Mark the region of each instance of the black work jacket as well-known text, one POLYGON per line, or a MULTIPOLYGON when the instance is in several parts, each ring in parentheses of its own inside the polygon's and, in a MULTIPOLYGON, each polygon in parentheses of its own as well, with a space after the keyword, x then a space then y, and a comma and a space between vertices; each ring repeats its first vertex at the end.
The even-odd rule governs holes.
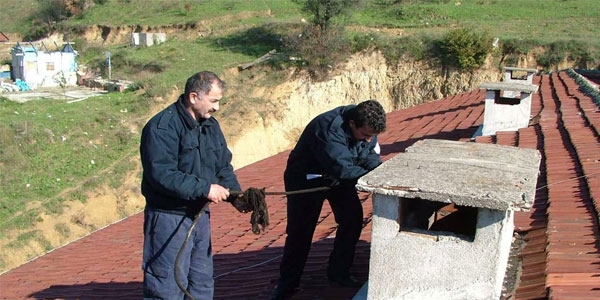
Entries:
POLYGON ((142 131, 140 151, 143 173, 141 188, 142 192, 146 199, 146 209, 151 209, 181 214, 188 214, 195 215, 208 200, 207 197, 211 184, 218 184, 235 191, 241 191, 240 186, 231 164, 232 155, 227 146, 226 141, 217 120, 212 118, 195 121, 183 106, 183 94, 179 99, 149 120, 142 131))
POLYGON ((377 136, 373 136, 370 141, 356 140, 353 136, 345 114, 357 105, 339 106, 316 117, 306 126, 295 147, 289 155, 285 172, 286 182, 293 181, 289 186, 294 186, 298 188, 340 183, 355 185, 356 180, 382 163, 380 156, 375 149, 378 144, 377 136), (323 177, 315 180, 305 178, 309 174, 316 174, 323 177))

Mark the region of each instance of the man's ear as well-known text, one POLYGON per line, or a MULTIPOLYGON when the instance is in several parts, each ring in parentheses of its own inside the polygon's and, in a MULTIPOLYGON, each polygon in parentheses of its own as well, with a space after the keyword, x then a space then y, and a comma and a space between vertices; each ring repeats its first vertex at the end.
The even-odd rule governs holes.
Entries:
POLYGON ((349 120, 348 123, 349 127, 353 129, 356 129, 356 125, 354 120, 349 120))

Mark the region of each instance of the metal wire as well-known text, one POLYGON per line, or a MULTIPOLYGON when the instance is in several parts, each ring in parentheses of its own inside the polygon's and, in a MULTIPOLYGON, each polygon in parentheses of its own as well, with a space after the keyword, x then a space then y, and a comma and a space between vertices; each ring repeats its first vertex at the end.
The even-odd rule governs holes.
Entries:
POLYGON ((195 216, 194 220, 187 232, 186 237, 176 257, 174 269, 174 276, 176 283, 180 289, 189 299, 194 300, 194 297, 188 292, 186 287, 184 287, 179 278, 179 274, 178 269, 180 259, 184 249, 188 242, 193 230, 204 213, 210 202, 207 202, 202 208, 199 213, 195 216))
MULTIPOLYGON (((325 191, 330 189, 332 187, 326 186, 321 187, 311 188, 292 191, 282 192, 265 192, 265 195, 290 195, 301 194, 320 191, 325 191)), ((245 193, 242 191, 230 191, 230 195, 237 195, 245 193)))

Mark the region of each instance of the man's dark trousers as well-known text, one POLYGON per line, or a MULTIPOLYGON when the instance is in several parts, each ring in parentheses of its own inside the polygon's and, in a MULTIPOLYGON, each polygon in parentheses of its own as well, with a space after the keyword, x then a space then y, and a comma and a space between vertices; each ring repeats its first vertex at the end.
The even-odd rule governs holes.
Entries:
MULTIPOLYGON (((278 284, 290 289, 298 286, 310 249, 314 233, 321 211, 324 200, 328 200, 334 214, 338 227, 335 238, 333 250, 329 258, 328 277, 349 277, 349 271, 354 259, 356 245, 361 234, 363 221, 363 209, 356 190, 353 184, 339 184, 324 192, 317 192, 288 195, 287 208, 287 236, 280 268, 280 276, 278 284)), ((291 191, 309 188, 306 184, 302 187, 286 176, 286 190, 291 191)))
POLYGON ((178 268, 178 277, 181 283, 196 300, 206 300, 213 299, 214 285, 212 252, 210 238, 210 213, 206 212, 202 214, 191 235, 182 253, 179 265, 175 266, 174 263, 181 247, 186 239, 187 231, 194 221, 193 217, 148 210, 146 209, 144 222, 145 240, 143 257, 144 279, 143 286, 144 300, 157 299, 184 299, 184 292, 179 289, 174 277, 174 268, 178 268))

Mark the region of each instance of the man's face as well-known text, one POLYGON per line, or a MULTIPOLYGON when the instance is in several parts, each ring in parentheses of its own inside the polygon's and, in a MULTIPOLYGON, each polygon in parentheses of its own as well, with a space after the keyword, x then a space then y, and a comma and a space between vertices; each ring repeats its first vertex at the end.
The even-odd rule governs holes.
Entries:
POLYGON ((196 120, 210 118, 212 113, 218 111, 219 107, 219 102, 223 95, 222 89, 216 84, 212 84, 211 89, 207 94, 192 92, 190 94, 191 111, 196 120))
POLYGON ((354 121, 350 119, 349 124, 349 126, 351 130, 353 136, 356 140, 370 142, 373 136, 377 135, 377 133, 367 124, 366 124, 361 127, 357 127, 354 121))

